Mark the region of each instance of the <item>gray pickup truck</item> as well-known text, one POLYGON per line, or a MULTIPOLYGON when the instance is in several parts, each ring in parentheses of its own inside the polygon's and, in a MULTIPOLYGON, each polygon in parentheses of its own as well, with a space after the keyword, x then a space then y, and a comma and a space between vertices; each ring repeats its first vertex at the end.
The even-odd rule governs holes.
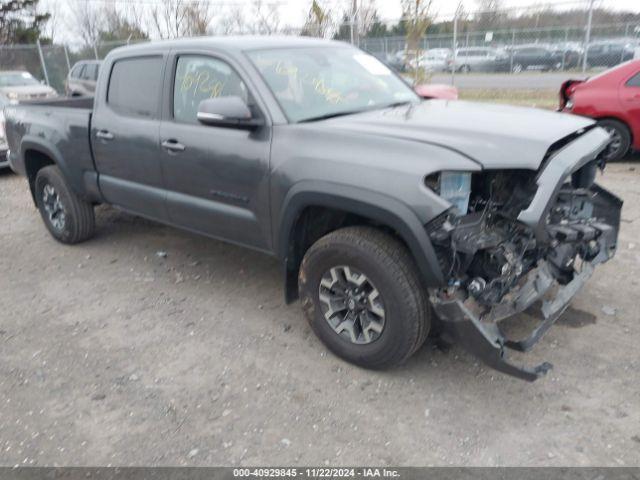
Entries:
POLYGON ((368 368, 382 368, 404 362, 422 345, 430 331, 454 338, 491 367, 526 380, 534 380, 551 368, 547 362, 531 368, 517 366, 507 360, 506 349, 528 350, 558 318, 598 264, 613 257, 616 247, 622 201, 593 182, 610 137, 590 119, 545 111, 444 100, 424 100, 380 61, 348 45, 316 39, 243 37, 188 39, 127 47, 109 53, 100 71, 95 98, 37 102, 5 108, 12 169, 25 176, 46 227, 57 240, 71 244, 89 239, 94 231, 94 206, 103 203, 174 226, 259 250, 281 259, 286 302, 299 299, 312 328, 329 349, 346 360, 368 368), (539 324, 525 339, 507 337, 500 322, 535 305, 539 307, 539 324))

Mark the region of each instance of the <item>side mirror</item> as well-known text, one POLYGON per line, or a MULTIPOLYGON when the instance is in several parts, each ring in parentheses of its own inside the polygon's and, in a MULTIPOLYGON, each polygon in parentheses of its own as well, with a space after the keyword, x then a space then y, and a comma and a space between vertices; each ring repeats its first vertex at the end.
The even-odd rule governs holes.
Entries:
POLYGON ((259 118, 253 118, 250 109, 240 97, 236 96, 226 96, 228 97, 212 98, 206 99, 200 102, 197 113, 197 118, 199 122, 206 125, 228 127, 252 129, 263 125, 264 121, 259 118))

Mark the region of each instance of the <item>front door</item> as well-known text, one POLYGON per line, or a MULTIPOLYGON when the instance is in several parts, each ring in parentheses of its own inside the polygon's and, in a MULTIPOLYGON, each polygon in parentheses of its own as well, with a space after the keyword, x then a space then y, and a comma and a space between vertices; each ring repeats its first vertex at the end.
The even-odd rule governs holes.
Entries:
POLYGON ((107 93, 103 92, 92 120, 92 144, 101 190, 107 202, 139 214, 163 221, 167 220, 165 200, 166 193, 162 175, 159 143, 160 105, 164 67, 164 58, 160 54, 151 56, 124 58, 115 61, 111 67, 107 93))
POLYGON ((262 250, 270 250, 270 230, 268 192, 268 179, 271 130, 268 125, 252 130, 202 125, 197 120, 198 105, 202 100, 213 97, 238 96, 248 104, 254 116, 266 117, 256 104, 247 84, 233 66, 222 58, 205 53, 173 52, 166 77, 171 97, 167 104, 160 130, 161 155, 167 190, 167 207, 170 221, 179 226, 212 236, 262 250))

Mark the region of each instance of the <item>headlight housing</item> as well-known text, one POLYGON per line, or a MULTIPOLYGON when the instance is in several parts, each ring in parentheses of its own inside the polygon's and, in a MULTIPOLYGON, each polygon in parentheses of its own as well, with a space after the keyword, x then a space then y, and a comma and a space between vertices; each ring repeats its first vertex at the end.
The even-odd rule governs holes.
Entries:
POLYGON ((459 214, 464 215, 468 212, 469 203, 471 191, 471 186, 472 172, 444 171, 433 175, 429 175, 425 180, 425 185, 437 193, 441 198, 452 204, 459 214))

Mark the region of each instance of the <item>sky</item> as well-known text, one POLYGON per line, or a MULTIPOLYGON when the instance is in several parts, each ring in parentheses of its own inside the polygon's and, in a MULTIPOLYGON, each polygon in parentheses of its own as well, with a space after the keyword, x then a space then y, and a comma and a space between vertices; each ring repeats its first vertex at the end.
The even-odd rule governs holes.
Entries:
MULTIPOLYGON (((503 7, 507 9, 526 10, 542 5, 555 5, 559 9, 578 8, 582 6, 588 6, 589 0, 502 0, 503 7)), ((285 23, 299 24, 303 22, 311 0, 284 0, 281 10, 281 15, 285 23)), ((401 16, 401 0, 374 0, 379 16, 385 20, 395 20, 401 16)), ((627 10, 640 13, 640 0, 596 0, 594 5, 615 10, 627 10)), ((456 9, 458 1, 454 0, 434 0, 433 10, 439 17, 451 18, 456 9)), ((340 8, 344 8, 351 4, 351 0, 321 0, 322 5, 334 6, 340 8)), ((472 12, 477 10, 477 2, 473 0, 462 0, 466 12, 472 12)), ((248 3, 252 0, 243 0, 248 3)))
MULTIPOLYGON (((288 26, 299 27, 303 24, 312 0, 262 0, 266 3, 278 3, 281 23, 288 26)), ((523 13, 533 8, 551 5, 558 9, 567 9, 584 7, 588 6, 589 0, 502 0, 502 7, 516 13, 523 13)), ((45 8, 52 6, 56 7, 62 28, 57 26, 56 40, 73 43, 79 41, 78 37, 68 25, 72 25, 70 7, 76 0, 41 0, 41 5, 45 8)), ((363 2, 374 2, 379 17, 385 22, 394 23, 401 17, 401 0, 359 0, 363 2)), ((640 13, 640 0, 595 0, 595 6, 616 10, 626 10, 640 13)), ((433 0, 433 11, 438 20, 451 20, 459 0, 433 0)), ((162 2, 162 0, 86 0, 98 6, 113 3, 120 5, 130 2, 146 5, 162 2)), ((205 0, 222 9, 246 4, 248 7, 254 0, 205 0)), ((350 6, 352 0, 319 0, 324 7, 337 11, 342 11, 350 6)), ((461 0, 467 13, 477 11, 477 0, 461 0)))

